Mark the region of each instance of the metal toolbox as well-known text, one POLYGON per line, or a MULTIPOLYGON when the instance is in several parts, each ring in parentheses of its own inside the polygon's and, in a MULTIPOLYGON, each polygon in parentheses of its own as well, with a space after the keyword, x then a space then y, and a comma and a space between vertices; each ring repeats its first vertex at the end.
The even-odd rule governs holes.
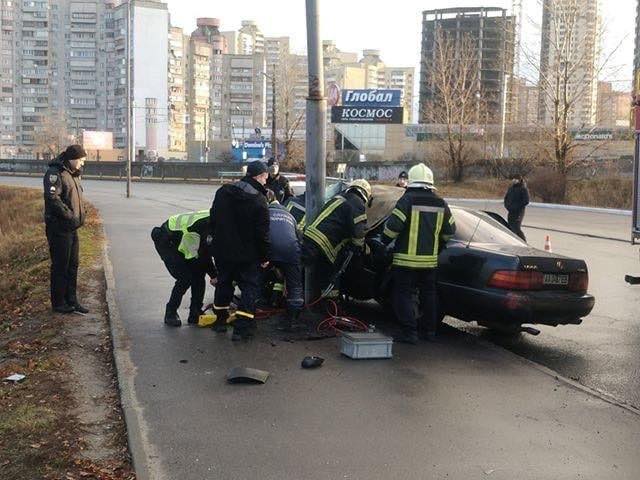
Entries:
POLYGON ((343 333, 340 338, 341 353, 353 359, 379 359, 392 358, 392 351, 393 339, 378 332, 366 332, 362 333, 343 333))

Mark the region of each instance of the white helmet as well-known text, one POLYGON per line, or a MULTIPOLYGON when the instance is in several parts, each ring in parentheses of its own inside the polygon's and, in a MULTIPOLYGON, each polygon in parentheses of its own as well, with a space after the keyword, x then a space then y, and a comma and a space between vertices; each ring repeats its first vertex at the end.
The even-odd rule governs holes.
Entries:
POLYGON ((409 170, 408 175, 408 179, 409 183, 421 183, 433 187, 434 183, 434 178, 432 170, 423 163, 421 163, 414 166, 409 170))
POLYGON ((363 179, 357 179, 350 183, 348 189, 357 189, 364 197, 365 202, 368 202, 371 197, 372 191, 371 187, 368 181, 363 179))

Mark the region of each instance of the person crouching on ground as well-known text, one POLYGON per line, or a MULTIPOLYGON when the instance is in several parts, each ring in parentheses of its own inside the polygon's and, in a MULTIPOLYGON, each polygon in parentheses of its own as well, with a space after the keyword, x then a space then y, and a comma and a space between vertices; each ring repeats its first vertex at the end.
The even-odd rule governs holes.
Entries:
POLYGON ((172 216, 159 227, 155 227, 151 232, 151 236, 159 255, 172 277, 176 280, 165 310, 164 323, 169 326, 178 327, 182 325, 178 313, 178 309, 187 290, 191 288, 191 300, 188 324, 193 325, 197 324, 202 311, 203 302, 206 286, 205 278, 208 273, 212 285, 216 284, 217 272, 212 260, 211 250, 212 238, 209 225, 209 210, 187 213, 172 216))

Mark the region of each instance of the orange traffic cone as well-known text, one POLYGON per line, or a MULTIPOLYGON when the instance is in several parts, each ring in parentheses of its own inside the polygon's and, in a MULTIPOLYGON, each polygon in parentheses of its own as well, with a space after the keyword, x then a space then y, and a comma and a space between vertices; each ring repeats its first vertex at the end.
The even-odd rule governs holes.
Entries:
POLYGON ((552 253, 552 251, 550 235, 546 235, 545 239, 544 250, 550 253, 552 253))

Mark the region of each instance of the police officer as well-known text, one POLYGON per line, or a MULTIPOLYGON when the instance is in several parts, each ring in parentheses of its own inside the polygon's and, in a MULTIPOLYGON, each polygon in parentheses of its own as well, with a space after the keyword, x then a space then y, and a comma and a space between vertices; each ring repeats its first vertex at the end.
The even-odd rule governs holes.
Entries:
POLYGON ((209 225, 209 210, 181 214, 172 216, 159 227, 155 227, 150 233, 156 249, 172 277, 176 280, 165 310, 164 323, 170 326, 177 327, 181 326, 181 321, 177 311, 187 290, 191 288, 191 300, 188 324, 193 325, 197 324, 202 311, 203 301, 206 285, 204 280, 207 273, 211 279, 211 284, 215 285, 217 273, 211 257, 211 250, 212 238, 209 225))
POLYGON ((395 240, 392 268, 393 291, 392 299, 395 312, 403 327, 402 334, 395 340, 404 343, 417 344, 418 335, 429 340, 435 336, 438 323, 438 313, 436 299, 436 272, 438 264, 438 254, 441 247, 455 232, 455 222, 446 202, 435 193, 433 172, 425 164, 419 164, 409 169, 407 190, 397 203, 385 225, 382 237, 383 243, 387 245, 395 240), (419 298, 422 315, 420 319, 415 319, 413 293, 416 287, 419 291, 419 298))
POLYGON ((284 205, 290 197, 294 195, 288 179, 279 173, 279 165, 274 159, 270 159, 268 163, 269 175, 266 185, 266 188, 274 192, 277 201, 284 205))
POLYGON ((214 255, 218 272, 218 282, 214 299, 214 308, 218 319, 215 324, 226 324, 229 308, 234 292, 233 282, 237 283, 242 293, 241 299, 237 308, 232 340, 237 341, 252 337, 255 324, 255 303, 258 295, 259 267, 266 268, 269 263, 270 254, 269 231, 269 215, 265 185, 268 175, 266 165, 260 161, 255 161, 248 164, 245 177, 236 183, 222 186, 216 193, 211 209, 211 223, 213 238, 214 255))
POLYGON ((364 248, 364 242, 367 221, 366 208, 371 198, 371 186, 366 180, 360 179, 352 182, 343 194, 335 196, 324 205, 317 218, 305 228, 303 243, 303 265, 308 266, 314 265, 322 288, 327 285, 335 271, 337 259, 345 246, 351 249, 357 254, 361 253, 364 248))
POLYGON ((278 281, 274 286, 274 290, 286 290, 287 311, 278 328, 283 331, 291 331, 292 327, 298 320, 304 303, 302 282, 301 251, 297 225, 293 215, 278 203, 272 191, 268 190, 270 227, 271 264, 278 269, 284 278, 284 284, 278 281))
POLYGON ((508 223, 510 230, 526 242, 526 238, 524 233, 521 228, 521 225, 525 214, 525 210, 530 201, 528 188, 522 175, 517 175, 512 179, 512 184, 508 190, 504 198, 504 205, 508 212, 508 223))
POLYGON ((70 145, 50 165, 44 176, 45 225, 51 260, 50 283, 51 302, 53 311, 60 313, 88 313, 87 309, 78 302, 77 293, 77 277, 79 261, 79 243, 77 230, 84 224, 85 213, 80 175, 87 155, 81 145, 70 145))

